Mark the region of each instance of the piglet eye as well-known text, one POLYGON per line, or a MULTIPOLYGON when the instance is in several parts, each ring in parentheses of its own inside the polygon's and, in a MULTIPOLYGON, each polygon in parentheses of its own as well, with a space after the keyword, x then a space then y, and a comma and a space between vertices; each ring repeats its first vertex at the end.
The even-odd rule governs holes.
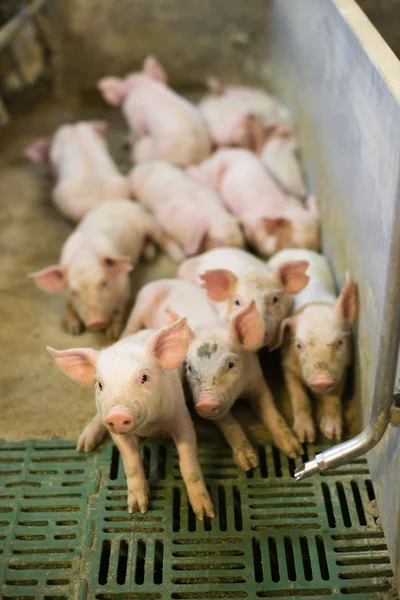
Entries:
POLYGON ((72 290, 70 291, 71 295, 71 296, 76 297, 80 296, 79 295, 78 291, 74 290, 72 290))
POLYGON ((341 347, 343 344, 343 340, 341 339, 340 338, 337 342, 337 347, 341 347))
POLYGON ((192 369, 191 365, 187 364, 186 367, 188 373, 192 374, 192 369))
POLYGON ((108 287, 107 286, 107 281, 105 280, 101 280, 99 283, 99 287, 102 288, 108 287))
POLYGON ((148 375, 144 374, 145 375, 142 375, 141 379, 141 383, 143 384, 147 382, 149 378, 148 375))
POLYGON ((241 304, 240 300, 238 299, 235 300, 235 305, 240 306, 241 304))
POLYGON ((298 351, 302 351, 303 349, 303 348, 302 344, 298 343, 296 343, 296 348, 298 351))
POLYGON ((97 382, 98 387, 99 391, 102 391, 103 389, 103 384, 101 382, 97 382))
POLYGON ((235 367, 235 363, 234 361, 230 361, 228 364, 228 369, 231 369, 235 367))
POLYGON ((279 302, 279 298, 278 296, 274 296, 272 300, 273 304, 275 304, 279 302))

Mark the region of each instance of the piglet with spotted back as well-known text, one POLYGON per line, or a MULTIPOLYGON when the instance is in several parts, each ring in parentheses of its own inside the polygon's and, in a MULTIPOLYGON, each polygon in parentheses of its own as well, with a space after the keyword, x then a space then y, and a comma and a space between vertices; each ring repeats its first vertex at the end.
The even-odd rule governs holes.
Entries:
MULTIPOLYGON (((220 429, 232 449, 235 462, 246 471, 258 465, 258 456, 239 423, 230 412, 237 399, 241 397, 247 399, 255 413, 270 432, 275 444, 290 457, 294 458, 302 454, 302 447, 278 410, 262 372, 256 350, 262 344, 263 334, 263 323, 253 301, 234 316, 228 326, 214 321, 210 323, 204 322, 193 330, 189 327, 189 336, 190 344, 186 359, 186 376, 191 389, 196 412, 202 417, 213 421, 220 429)), ((166 322, 173 322, 180 317, 172 309, 174 304, 170 296, 165 313, 166 322)), ((201 306, 201 290, 198 290, 199 298, 196 306, 201 306)))
POLYGON ((308 389, 322 402, 323 415, 320 424, 320 431, 329 439, 340 439, 342 434, 341 395, 342 396, 348 368, 352 361, 352 344, 351 327, 355 320, 357 311, 357 286, 347 273, 346 281, 339 297, 336 296, 333 278, 326 260, 322 255, 307 250, 285 250, 274 256, 268 264, 273 268, 278 268, 281 263, 290 260, 305 260, 310 264, 306 274, 311 278, 305 289, 294 298, 294 314, 281 322, 277 345, 283 344, 281 349, 285 382, 291 398, 294 420, 293 429, 301 441, 313 442, 315 438, 315 429, 308 389))
POLYGON ((214 306, 222 320, 227 322, 253 300, 263 321, 264 335, 261 345, 271 346, 275 344, 281 320, 290 315, 293 305, 293 294, 300 292, 308 282, 306 271, 308 264, 306 260, 288 261, 280 265, 275 269, 271 269, 261 260, 244 250, 232 248, 217 248, 196 257, 185 260, 179 267, 178 273, 180 278, 201 285, 206 291, 209 299, 213 301, 214 306))
POLYGON ((177 370, 184 359, 188 346, 188 334, 186 318, 180 320, 157 331, 145 330, 128 337, 101 351, 97 351, 90 348, 75 348, 67 350, 56 350, 47 348, 62 371, 81 384, 95 387, 97 414, 85 429, 79 439, 77 449, 89 451, 98 445, 108 430, 121 454, 127 480, 129 512, 139 511, 143 513, 147 511, 149 493, 139 449, 139 438, 165 431, 173 438, 178 452, 181 472, 186 485, 190 502, 195 513, 199 519, 214 516, 213 506, 206 488, 198 461, 195 430, 186 405, 181 383, 177 370))
POLYGON ((162 246, 177 263, 182 256, 179 248, 166 237, 152 217, 140 205, 129 200, 116 200, 102 203, 88 214, 68 238, 63 246, 60 263, 30 274, 37 286, 47 292, 59 292, 64 293, 68 301, 66 324, 68 331, 72 334, 80 334, 84 327, 90 330, 100 330, 105 329, 110 338, 116 338, 120 333, 130 292, 129 272, 133 270, 139 261, 141 253, 145 251, 145 244, 150 241, 162 246))

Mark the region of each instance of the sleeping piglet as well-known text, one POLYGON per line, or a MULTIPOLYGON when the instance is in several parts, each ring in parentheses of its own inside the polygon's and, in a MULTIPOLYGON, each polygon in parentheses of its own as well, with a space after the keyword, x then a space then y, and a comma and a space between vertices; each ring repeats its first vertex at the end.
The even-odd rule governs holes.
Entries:
POLYGON ((208 187, 198 183, 178 168, 166 162, 160 161, 151 161, 135 167, 129 175, 132 193, 144 207, 151 211, 159 224, 170 238, 180 245, 186 255, 190 255, 219 246, 234 246, 243 247, 244 239, 236 218, 229 214, 222 205, 215 191, 208 187))
POLYGON ((267 257, 284 248, 306 248, 318 250, 320 243, 318 212, 315 197, 309 196, 306 207, 298 198, 285 195, 267 171, 257 156, 245 149, 220 149, 200 165, 189 167, 186 171, 198 181, 210 186, 218 192, 225 207, 238 218, 243 226, 246 237, 260 255, 267 257))
POLYGON ((270 431, 276 445, 291 457, 298 456, 302 448, 277 409, 267 384, 264 379, 255 350, 261 345, 263 336, 262 320, 253 302, 235 315, 229 325, 220 323, 214 310, 202 289, 192 283, 174 279, 150 282, 140 290, 123 335, 128 335, 142 327, 159 327, 163 322, 172 323, 178 319, 178 310, 188 318, 190 344, 186 359, 186 376, 192 391, 195 409, 200 416, 213 420, 220 429, 232 448, 236 463, 246 471, 258 465, 258 456, 241 427, 230 411, 239 396, 248 399, 260 419, 270 431))
POLYGON ((144 60, 142 72, 134 73, 122 79, 115 77, 105 77, 98 82, 98 87, 106 101, 115 106, 122 105, 122 111, 131 129, 133 146, 132 159, 135 163, 158 159, 168 161, 180 167, 198 163, 209 155, 211 150, 211 143, 205 123, 196 107, 187 100, 176 93, 167 86, 167 75, 155 57, 149 56, 144 60))
POLYGON ((188 346, 187 320, 182 319, 157 331, 147 330, 128 337, 101 351, 88 348, 75 348, 67 350, 56 350, 47 348, 62 371, 81 384, 95 387, 97 414, 84 430, 78 441, 77 449, 88 451, 96 447, 108 430, 121 454, 127 479, 128 497, 128 511, 132 513, 138 510, 142 513, 147 512, 149 493, 139 449, 139 438, 165 431, 172 437, 177 447, 181 472, 186 486, 190 502, 197 517, 202 520, 205 516, 214 517, 214 510, 198 464, 196 435, 186 404, 177 369, 184 359, 188 346))
POLYGON ((282 321, 277 345, 282 344, 281 352, 286 385, 291 398, 294 420, 293 429, 301 441, 313 442, 315 438, 315 430, 310 400, 307 391, 311 390, 322 403, 323 416, 320 422, 320 431, 329 439, 340 439, 342 432, 341 397, 343 392, 348 367, 352 360, 352 344, 351 327, 356 317, 358 300, 356 283, 347 275, 345 284, 339 297, 336 296, 333 278, 326 260, 322 255, 307 250, 285 250, 274 256, 269 262, 270 268, 278 268, 280 264, 289 260, 306 260, 309 264, 307 271, 310 281, 303 291, 294 298, 294 314, 282 321))
POLYGON ((85 217, 66 241, 62 250, 60 264, 51 266, 30 274, 40 288, 48 292, 63 292, 68 300, 66 323, 68 331, 72 334, 80 334, 84 326, 91 331, 105 329, 109 337, 116 338, 120 332, 130 292, 129 272, 133 270, 138 262, 147 238, 149 238, 165 249, 177 263, 182 257, 180 249, 164 235, 154 220, 140 205, 129 200, 116 200, 102 203, 85 217))
POLYGON ((268 136, 262 148, 260 159, 267 170, 281 187, 285 193, 302 198, 306 195, 306 191, 300 164, 296 154, 298 145, 295 137, 287 134, 284 126, 277 126, 271 128, 268 136))
POLYGON ((129 186, 127 178, 121 175, 109 153, 104 138, 104 133, 107 127, 107 123, 103 121, 84 121, 73 124, 63 125, 56 132, 53 138, 44 138, 37 140, 25 149, 25 156, 37 163, 49 161, 56 173, 57 182, 52 193, 54 203, 63 214, 72 222, 77 223, 93 208, 97 206, 102 202, 114 199, 129 198, 129 186))
POLYGON ((306 272, 308 265, 306 260, 286 261, 273 270, 267 267, 263 261, 246 251, 235 248, 217 248, 193 258, 187 259, 179 266, 178 273, 179 278, 201 285, 205 289, 210 300, 214 302, 215 308, 223 321, 227 321, 253 300, 263 321, 264 336, 261 345, 274 346, 281 321, 290 314, 293 306, 292 294, 298 293, 306 286, 308 279, 306 272))

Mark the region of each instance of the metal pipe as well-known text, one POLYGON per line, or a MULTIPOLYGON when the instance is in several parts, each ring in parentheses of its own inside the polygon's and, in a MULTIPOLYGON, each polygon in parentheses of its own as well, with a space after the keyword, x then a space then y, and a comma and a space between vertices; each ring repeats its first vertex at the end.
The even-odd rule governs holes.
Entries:
POLYGON ((47 0, 35 0, 31 5, 24 8, 4 25, 0 30, 0 52, 2 52, 13 39, 27 20, 35 16, 43 7, 46 4, 47 0))
POLYGON ((399 268, 400 246, 400 181, 397 181, 398 193, 397 200, 394 206, 390 239, 390 253, 386 276, 385 293, 381 317, 382 327, 380 337, 372 406, 369 423, 361 433, 352 439, 332 447, 319 454, 312 460, 298 467, 294 474, 297 481, 310 476, 317 472, 335 468, 348 462, 371 450, 383 437, 391 418, 391 408, 393 400, 400 336, 400 285, 399 268))

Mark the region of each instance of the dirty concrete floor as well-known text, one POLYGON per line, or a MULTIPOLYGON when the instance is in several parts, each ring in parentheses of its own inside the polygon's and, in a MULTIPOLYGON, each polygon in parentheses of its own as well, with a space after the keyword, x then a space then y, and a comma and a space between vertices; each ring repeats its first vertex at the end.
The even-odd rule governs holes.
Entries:
MULTIPOLYGON (((106 119, 111 123, 107 135, 111 150, 122 171, 126 172, 130 166, 128 153, 122 148, 126 129, 118 110, 109 109, 100 101, 85 98, 60 102, 45 100, 14 117, 0 132, 0 262, 0 350, 0 437, 9 441, 32 439, 48 439, 55 436, 65 439, 76 439, 87 421, 93 416, 95 408, 92 390, 80 387, 61 373, 45 350, 47 344, 59 349, 77 346, 92 346, 98 349, 108 343, 101 333, 85 333, 77 338, 69 335, 61 326, 65 303, 63 296, 46 294, 34 286, 27 276, 29 272, 58 262, 61 245, 72 230, 72 226, 56 211, 51 201, 52 178, 45 167, 30 164, 22 155, 24 148, 37 137, 48 136, 62 123, 83 119, 106 119)), ((161 277, 175 276, 175 266, 164 256, 159 256, 153 264, 141 266, 133 275, 133 289, 137 290, 147 281, 161 277)), ((291 414, 283 390, 278 357, 263 354, 263 364, 274 393, 287 418, 291 421, 291 414)), ((268 435, 265 429, 257 423, 243 402, 238 407, 240 418, 252 438, 267 442, 268 435)), ((196 419, 199 438, 218 438, 219 434, 212 424, 196 419)), ((347 412, 348 432, 355 429, 354 416, 351 408, 347 412)))

